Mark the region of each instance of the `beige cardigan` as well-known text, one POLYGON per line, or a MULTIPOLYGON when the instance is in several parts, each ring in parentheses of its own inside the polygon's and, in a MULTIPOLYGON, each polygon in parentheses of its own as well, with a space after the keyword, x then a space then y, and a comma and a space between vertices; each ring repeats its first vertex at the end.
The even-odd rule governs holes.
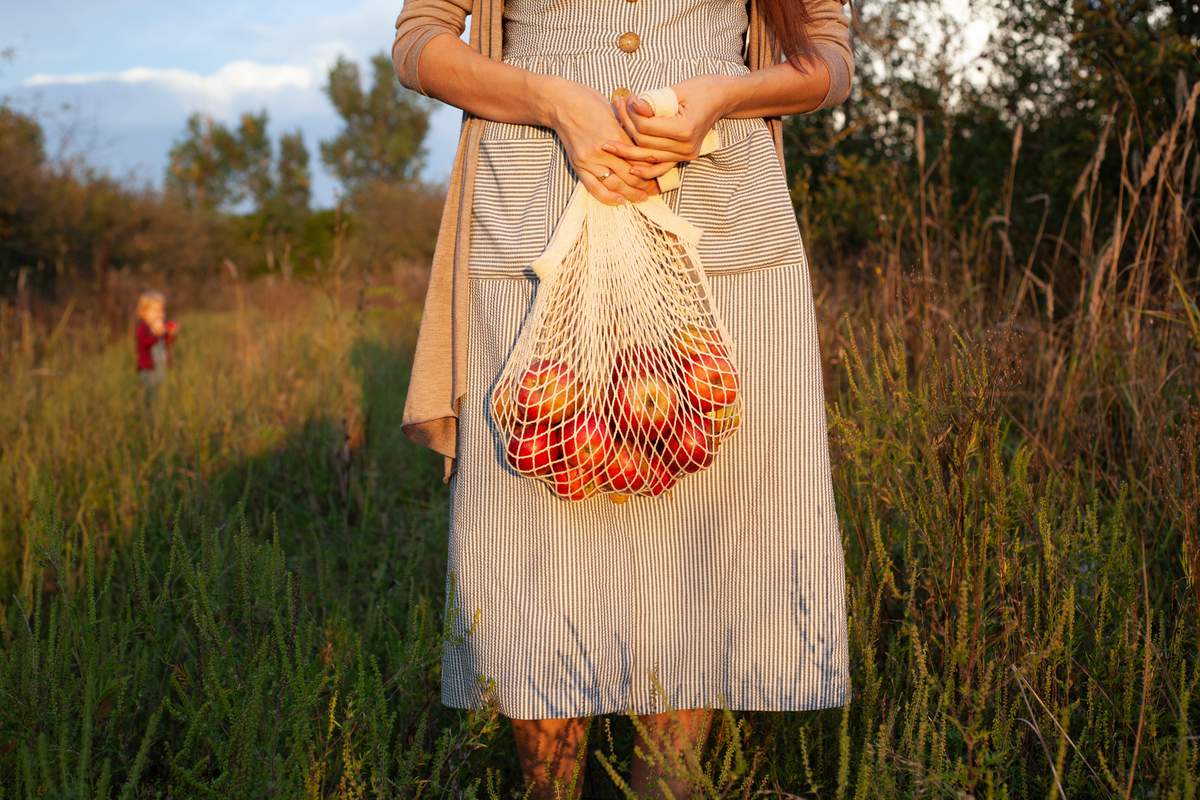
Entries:
MULTIPOLYGON (((448 482, 455 467, 458 413, 466 385, 468 311, 469 302, 467 273, 470 215, 478 144, 485 120, 464 111, 460 136, 449 179, 402 420, 402 430, 411 439, 444 455, 443 481, 448 482)), ((445 31, 461 38, 467 14, 471 14, 470 46, 496 61, 502 58, 503 0, 406 0, 395 24, 392 58, 399 81, 408 89, 427 96, 416 71, 422 48, 433 37, 445 31)), ((849 41, 849 20, 841 9, 846 0, 807 0, 813 21, 808 30, 816 54, 828 67, 832 81, 826 97, 814 111, 839 105, 849 96, 854 68, 849 41)), ((748 0, 747 66, 753 70, 781 62, 779 46, 753 0, 748 0)), ((783 163, 782 118, 766 117, 779 159, 783 163)))

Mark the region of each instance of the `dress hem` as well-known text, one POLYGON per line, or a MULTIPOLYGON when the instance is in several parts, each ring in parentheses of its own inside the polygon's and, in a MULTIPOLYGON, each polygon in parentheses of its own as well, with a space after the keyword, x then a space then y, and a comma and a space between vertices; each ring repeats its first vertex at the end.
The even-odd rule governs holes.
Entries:
MULTIPOLYGON (((824 697, 806 703, 782 705, 755 701, 741 701, 725 705, 708 702, 685 701, 674 706, 678 710, 705 708, 738 712, 795 712, 814 711, 845 707, 852 700, 853 692, 847 683, 843 689, 830 692, 824 697)), ((500 711, 511 719, 559 719, 631 713, 641 715, 662 713, 668 709, 660 702, 651 708, 637 706, 621 708, 610 703, 598 705, 575 713, 565 714, 549 713, 543 716, 521 714, 515 715, 500 711)), ((444 693, 440 696, 442 705, 449 708, 478 711, 487 707, 489 703, 477 693, 473 699, 451 698, 444 693)), ((720 695, 721 692, 705 691, 705 695, 711 696, 720 695)))

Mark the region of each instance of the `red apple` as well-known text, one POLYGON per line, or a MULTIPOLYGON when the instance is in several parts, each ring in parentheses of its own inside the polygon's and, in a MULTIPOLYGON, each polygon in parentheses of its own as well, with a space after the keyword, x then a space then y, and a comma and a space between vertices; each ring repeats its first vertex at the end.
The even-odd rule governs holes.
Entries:
POLYGON ((648 361, 633 354, 620 357, 613 374, 612 391, 618 431, 622 436, 631 436, 647 440, 655 439, 672 421, 679 403, 679 394, 667 377, 653 370, 648 361))
POLYGON ((725 343, 721 340, 719 331, 714 328, 703 327, 694 323, 690 323, 675 332, 674 339, 675 348, 684 359, 691 359, 703 354, 707 354, 728 357, 728 349, 725 343))
POLYGON ((663 457, 676 472, 693 473, 712 464, 719 443, 710 431, 711 425, 694 413, 685 413, 676 417, 675 421, 662 438, 663 457))
POLYGON ((660 455, 648 453, 646 457, 649 468, 649 476, 642 489, 641 494, 652 496, 657 496, 673 486, 677 482, 677 477, 668 464, 660 455))
POLYGON ((605 465, 603 486, 608 490, 618 492, 637 493, 643 487, 650 476, 650 465, 645 454, 630 442, 622 442, 616 446, 605 465))
POLYGON ((599 491, 598 475, 596 470, 561 463, 556 465, 552 473, 552 489, 558 496, 571 500, 583 500, 599 491))
POLYGON ((557 456, 557 436, 547 422, 523 424, 508 440, 506 450, 507 462, 520 473, 531 476, 536 476, 549 474, 557 456))
POLYGON ((632 345, 624 347, 614 358, 613 365, 613 372, 614 380, 618 375, 644 371, 653 371, 660 358, 655 349, 645 345, 632 345))
POLYGON ((563 424, 560 434, 562 454, 566 462, 571 465, 591 469, 599 468, 613 449, 614 444, 612 435, 606 422, 598 415, 589 411, 582 411, 567 419, 563 424))
POLYGON ((521 375, 515 393, 515 404, 518 413, 524 422, 550 421, 557 422, 573 414, 578 404, 579 388, 574 371, 562 362, 546 358, 540 358, 533 361, 521 375))
POLYGON ((686 361, 681 369, 689 402, 704 413, 729 404, 736 400, 738 389, 738 379, 731 361, 724 356, 709 354, 702 354, 686 361))

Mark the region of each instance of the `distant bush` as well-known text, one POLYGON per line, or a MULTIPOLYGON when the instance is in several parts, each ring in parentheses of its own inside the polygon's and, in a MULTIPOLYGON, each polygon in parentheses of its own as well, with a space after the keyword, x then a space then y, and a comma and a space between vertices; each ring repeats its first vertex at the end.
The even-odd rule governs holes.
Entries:
POLYGON ((84 163, 47 159, 40 125, 34 118, 0 105, 0 294, 13 294, 21 282, 26 289, 53 292, 64 280, 75 286, 82 280, 102 290, 112 269, 122 267, 189 274, 204 270, 214 234, 213 222, 193 214, 175 200, 149 188, 125 185, 84 163))

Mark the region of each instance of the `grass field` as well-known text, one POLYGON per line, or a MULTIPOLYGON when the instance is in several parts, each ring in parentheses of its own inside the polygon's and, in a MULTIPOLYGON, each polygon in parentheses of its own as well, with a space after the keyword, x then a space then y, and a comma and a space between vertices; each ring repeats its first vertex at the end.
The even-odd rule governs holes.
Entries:
MULTIPOLYGON (((1127 176, 1113 218, 1102 218, 1093 169, 1081 177, 1077 241, 1010 254, 1001 217, 958 218, 951 198, 930 186, 869 268, 813 262, 838 510, 846 550, 853 698, 849 706, 814 713, 721 715, 700 772, 709 797, 911 798, 1197 798, 1200 788, 1200 313, 1182 188, 1196 183, 1192 139, 1172 134, 1140 176, 1127 176)), ((127 332, 110 338, 72 303, 40 320, 0 302, 0 798, 192 798, 513 797, 520 793, 510 729, 492 709, 470 714, 442 707, 438 699, 447 497, 438 457, 407 442, 398 430, 419 304, 395 282, 353 291, 261 283, 213 292, 205 310, 183 313, 177 363, 155 407, 143 411, 127 332)), ((589 797, 620 797, 632 738, 631 720, 614 715, 593 724, 586 788, 589 797)))
MULTIPOLYGON (((399 431, 415 309, 377 287, 356 304, 293 288, 286 303, 253 288, 227 311, 184 314, 177 362, 160 403, 144 417, 125 337, 107 346, 64 332, 49 334, 38 360, 13 356, 0 403, 3 637, 0 659, 0 778, 4 797, 269 797, 514 796, 519 783, 508 725, 493 712, 466 713, 443 708, 437 700, 447 498, 436 457, 407 443, 399 431)), ((1196 596, 1188 588, 1183 508, 1158 492, 1174 481, 1196 481, 1197 409, 1178 370, 1154 391, 1104 384, 1142 358, 1152 365, 1189 346, 1186 325, 1148 335, 1138 356, 1113 351, 1079 366, 1086 376, 1070 420, 1057 392, 1041 433, 1017 413, 1045 395, 1027 374, 1030 348, 1011 335, 975 342, 944 332, 906 335, 902 325, 873 339, 869 297, 842 314, 849 300, 821 291, 836 483, 849 569, 854 700, 847 708, 804 714, 732 713, 712 735, 707 768, 712 796, 911 797, 1196 797, 1200 763, 1196 596), (1120 452, 1156 463, 1107 461, 1103 441, 1066 438, 1075 450, 1044 451, 1062 430, 1107 425, 1152 397, 1174 416, 1151 429, 1174 425, 1178 453, 1127 441, 1120 452), (939 354, 914 370, 912 350, 939 354)), ((587 788, 596 797, 622 796, 604 762, 619 774, 628 766, 631 721, 609 716, 593 727, 587 788)))

